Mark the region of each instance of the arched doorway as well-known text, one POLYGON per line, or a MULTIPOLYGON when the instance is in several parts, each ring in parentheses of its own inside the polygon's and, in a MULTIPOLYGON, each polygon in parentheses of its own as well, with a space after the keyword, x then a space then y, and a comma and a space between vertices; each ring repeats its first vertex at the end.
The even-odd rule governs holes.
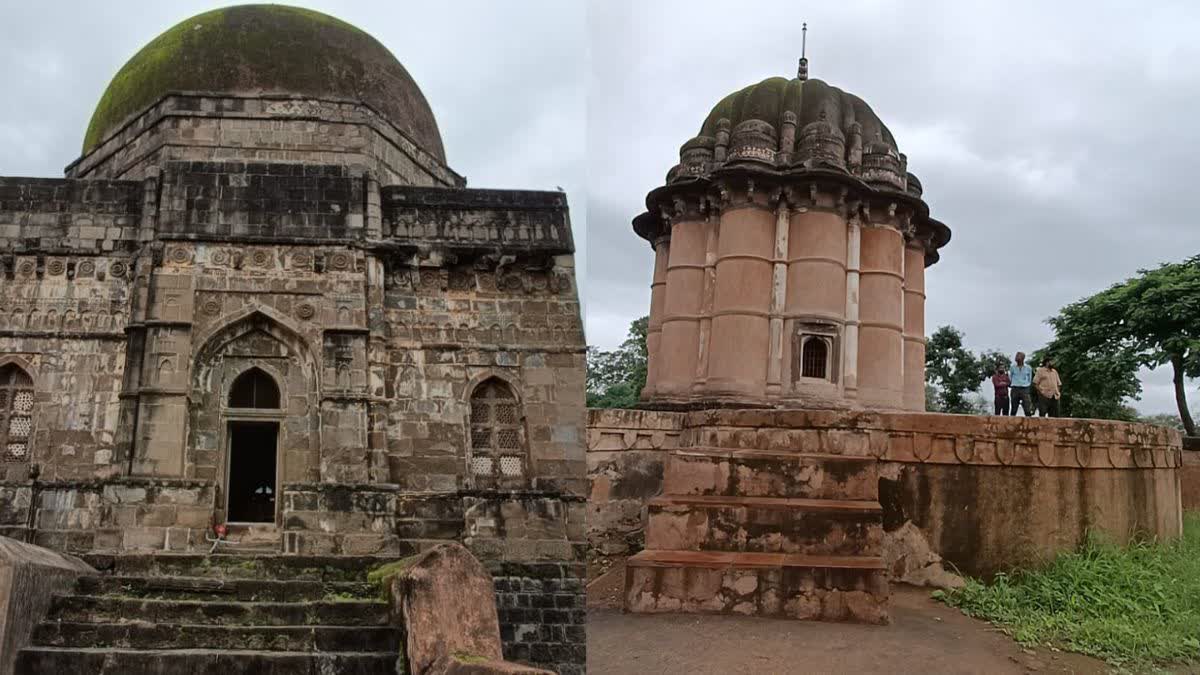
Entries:
POLYGON ((228 448, 226 491, 226 505, 227 521, 235 523, 273 523, 276 519, 276 498, 278 491, 278 446, 280 422, 283 413, 279 386, 273 377, 259 367, 250 367, 237 376, 230 387, 227 400, 226 413, 228 448))

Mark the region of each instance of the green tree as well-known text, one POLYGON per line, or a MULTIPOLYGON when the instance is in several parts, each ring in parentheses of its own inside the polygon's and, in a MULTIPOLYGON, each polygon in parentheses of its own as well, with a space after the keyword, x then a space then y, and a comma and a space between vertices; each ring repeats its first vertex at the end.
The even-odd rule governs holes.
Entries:
POLYGON ((1043 352, 1054 359, 1064 380, 1064 404, 1075 416, 1077 408, 1086 409, 1094 405, 1101 413, 1110 412, 1127 398, 1136 398, 1142 390, 1135 374, 1139 365, 1153 369, 1170 363, 1172 369, 1176 403, 1185 432, 1195 436, 1195 426, 1186 401, 1185 379, 1200 376, 1200 255, 1179 263, 1162 265, 1156 269, 1140 270, 1136 276, 1068 306, 1049 322, 1055 330, 1055 339, 1043 352), (1068 403, 1068 392, 1080 388, 1078 393, 1068 403))
POLYGON ((647 336, 648 316, 632 321, 626 338, 616 350, 604 351, 588 346, 586 384, 588 406, 596 408, 630 408, 638 403, 640 394, 646 383, 647 365, 647 336))
POLYGON ((970 396, 978 390, 980 383, 994 371, 994 362, 986 363, 963 346, 963 333, 954 327, 946 325, 938 328, 928 339, 926 345, 926 386, 932 386, 936 395, 931 398, 927 396, 927 409, 931 411, 954 413, 979 413, 980 403, 970 396))

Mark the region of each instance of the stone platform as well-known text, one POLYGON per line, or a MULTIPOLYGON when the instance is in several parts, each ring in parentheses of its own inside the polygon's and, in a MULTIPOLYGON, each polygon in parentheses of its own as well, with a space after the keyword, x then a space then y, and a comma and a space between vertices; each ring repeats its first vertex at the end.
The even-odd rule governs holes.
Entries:
POLYGON ((724 410, 692 412, 593 410, 589 422, 589 542, 607 555, 646 549, 630 558, 626 608, 635 611, 731 612, 809 618, 885 621, 887 580, 940 585, 953 578, 946 569, 981 576, 1039 562, 1081 543, 1091 530, 1123 542, 1135 537, 1171 539, 1182 529, 1179 433, 1158 426, 1091 420, 1011 418, 915 413, 815 410, 724 410))

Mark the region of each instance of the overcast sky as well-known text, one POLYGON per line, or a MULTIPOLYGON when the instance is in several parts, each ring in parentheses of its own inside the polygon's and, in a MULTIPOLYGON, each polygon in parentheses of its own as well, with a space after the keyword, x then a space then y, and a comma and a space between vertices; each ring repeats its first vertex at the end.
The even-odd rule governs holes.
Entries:
MULTIPOLYGON (((724 3, 612 0, 596 1, 344 2, 295 3, 336 15, 372 33, 403 62, 429 99, 444 137, 449 163, 475 187, 565 188, 572 206, 589 341, 605 348, 618 344, 631 320, 648 312, 651 251, 628 226, 717 99, 768 76, 794 76, 802 22, 808 20, 811 74, 864 98, 893 131, 936 216, 951 225, 955 236, 928 277, 927 330, 949 323, 965 331, 969 347, 1033 351, 1050 337, 1044 321, 1062 306, 1150 266, 1200 252, 1200 230, 1190 220, 1193 168, 1200 132, 1190 113, 1200 109, 1200 46, 1190 33, 1200 22, 1200 5, 1160 2, 1143 6, 1097 3, 850 2, 801 4, 793 1, 724 3)), ((22 2, 0 0, 0 175, 58 176, 77 154, 92 108, 113 74, 143 44, 184 17, 229 3, 196 1, 22 2)), ((1147 376, 1144 412, 1173 411, 1168 372, 1147 376)))
MULTIPOLYGON (((647 313, 653 253, 631 230, 629 220, 644 208, 644 197, 678 160, 679 145, 696 134, 709 109, 726 94, 770 76, 795 77, 802 21, 808 21, 809 74, 862 97, 892 130, 910 168, 922 180, 933 215, 951 226, 954 237, 928 275, 927 332, 948 323, 964 331, 969 348, 1033 351, 1052 335, 1044 320, 1068 303, 1120 281, 1142 268, 1200 253, 1195 184, 1200 147, 1200 44, 1195 38, 1200 9, 1195 3, 1011 2, 756 2, 722 3, 610 0, 592 3, 588 23, 593 57, 590 64, 588 332, 591 343, 609 348, 620 342, 630 321, 647 313)), ((1145 376, 1142 412, 1175 411, 1168 368, 1145 376)), ((1195 387, 1188 394, 1200 404, 1195 387)))
MULTIPOLYGON (((467 177, 469 186, 553 190, 561 186, 568 194, 581 267, 586 257, 585 159, 586 51, 582 48, 586 14, 584 4, 551 0, 418 2, 288 0, 292 4, 328 13, 366 30, 393 52, 414 78, 431 105, 443 137, 449 166, 467 177)), ((201 12, 241 2, 192 0, 106 0, 102 2, 0 0, 0 167, 0 175, 57 177, 78 154, 94 106, 118 69, 147 42, 180 21, 201 12)))

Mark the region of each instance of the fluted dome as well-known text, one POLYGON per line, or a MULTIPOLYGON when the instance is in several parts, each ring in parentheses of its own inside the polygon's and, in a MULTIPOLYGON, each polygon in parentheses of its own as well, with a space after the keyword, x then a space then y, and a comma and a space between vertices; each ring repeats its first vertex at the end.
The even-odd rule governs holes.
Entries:
POLYGON ((148 43, 118 71, 96 107, 82 145, 85 154, 126 121, 166 94, 175 91, 242 94, 278 93, 357 100, 365 103, 407 135, 416 145, 445 163, 442 141, 432 111, 417 84, 389 50, 368 34, 343 21, 315 11, 279 5, 243 5, 209 11, 183 21, 148 43))
POLYGON ((686 142, 681 149, 680 163, 668 177, 669 181, 707 173, 726 164, 749 163, 780 169, 804 168, 844 171, 878 188, 908 192, 910 182, 919 197, 919 183, 907 173, 906 161, 887 127, 863 100, 817 79, 800 80, 774 77, 746 87, 723 98, 706 117, 697 136, 686 142))

